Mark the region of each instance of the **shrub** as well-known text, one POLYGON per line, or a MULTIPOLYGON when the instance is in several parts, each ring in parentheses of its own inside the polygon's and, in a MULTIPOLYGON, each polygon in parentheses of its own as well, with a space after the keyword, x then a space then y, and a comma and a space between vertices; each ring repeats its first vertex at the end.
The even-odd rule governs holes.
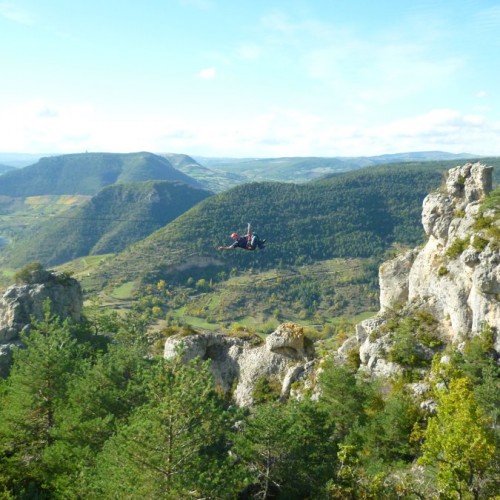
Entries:
POLYGON ((432 348, 441 347, 442 341, 436 333, 437 322, 432 314, 424 310, 419 310, 400 318, 396 327, 392 329, 393 337, 393 344, 388 356, 389 360, 406 366, 415 367, 429 366, 430 362, 421 346, 432 348))
POLYGON ((464 250, 468 247, 470 240, 470 238, 465 238, 463 239, 456 239, 450 246, 447 250, 445 255, 452 259, 456 258, 463 253, 464 250))
POLYGON ((62 272, 57 274, 56 273, 56 277, 57 283, 58 283, 62 285, 68 285, 73 279, 72 277, 73 273, 71 272, 62 272))
POLYGON ((270 377, 262 376, 257 379, 255 384, 252 396, 256 403, 264 403, 272 401, 276 401, 279 397, 281 393, 281 384, 279 380, 275 377, 270 377))
POLYGON ((472 240, 471 245, 472 243, 473 248, 480 252, 481 252, 485 249, 488 244, 488 240, 477 235, 475 235, 472 240))
POLYGON ((494 219, 490 217, 485 217, 482 213, 475 221, 473 227, 473 229, 477 231, 485 229, 488 229, 492 224, 494 220, 494 219))
POLYGON ((347 355, 346 364, 348 368, 354 370, 352 371, 357 371, 357 370, 361 364, 360 354, 360 350, 359 346, 356 346, 356 347, 348 351, 347 355))
POLYGON ((32 262, 25 266, 14 275, 14 279, 15 283, 22 284, 29 284, 33 283, 33 278, 34 274, 44 271, 43 265, 39 262, 32 262))
POLYGON ((444 266, 441 266, 438 270, 437 274, 438 274, 439 277, 447 275, 449 273, 448 269, 444 266))

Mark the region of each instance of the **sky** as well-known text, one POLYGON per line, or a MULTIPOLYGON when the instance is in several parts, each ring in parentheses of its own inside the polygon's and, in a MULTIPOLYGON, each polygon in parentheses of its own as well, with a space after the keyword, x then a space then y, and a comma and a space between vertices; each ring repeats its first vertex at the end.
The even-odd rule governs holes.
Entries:
POLYGON ((0 152, 43 154, 144 151, 214 157, 365 156, 414 151, 442 151, 500 156, 500 0, 11 0, 0 0, 0 152))

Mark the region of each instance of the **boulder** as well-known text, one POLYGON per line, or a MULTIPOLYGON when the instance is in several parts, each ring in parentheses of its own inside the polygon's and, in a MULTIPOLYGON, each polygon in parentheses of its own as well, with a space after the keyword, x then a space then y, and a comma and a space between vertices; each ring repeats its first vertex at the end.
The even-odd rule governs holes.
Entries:
POLYGON ((7 374, 10 365, 11 351, 12 346, 21 345, 19 334, 28 331, 33 318, 40 321, 44 316, 44 303, 49 300, 51 308, 51 313, 64 320, 68 318, 76 322, 80 321, 83 304, 82 292, 79 282, 63 273, 59 273, 42 270, 32 272, 28 284, 14 285, 5 290, 0 297, 0 371, 3 377, 7 374))
POLYGON ((306 343, 302 328, 292 323, 286 323, 281 325, 258 346, 251 337, 237 337, 225 335, 221 333, 202 333, 189 336, 174 335, 165 341, 164 358, 170 359, 178 355, 186 362, 196 357, 211 361, 211 369, 216 383, 225 393, 230 395, 239 406, 248 406, 253 404, 253 394, 257 381, 263 377, 277 379, 281 386, 281 398, 286 399, 289 395, 291 386, 303 373, 308 362, 314 358, 314 348, 306 343))

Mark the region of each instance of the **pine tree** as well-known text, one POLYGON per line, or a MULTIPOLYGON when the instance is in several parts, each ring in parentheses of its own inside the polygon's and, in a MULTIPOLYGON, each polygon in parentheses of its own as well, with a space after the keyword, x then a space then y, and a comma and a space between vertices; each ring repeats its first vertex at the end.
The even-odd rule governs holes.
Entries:
POLYGON ((201 496, 223 498, 234 490, 238 477, 225 447, 224 437, 231 422, 215 389, 208 365, 197 360, 185 365, 171 361, 160 360, 152 367, 146 389, 148 402, 134 411, 127 423, 120 426, 116 435, 107 442, 97 460, 95 479, 90 487, 105 497, 157 498, 174 499, 201 496))
POLYGON ((57 446, 58 438, 57 432, 61 407, 66 397, 68 382, 81 358, 79 345, 70 330, 70 325, 51 315, 49 304, 45 303, 45 318, 40 321, 33 321, 30 333, 21 336, 25 347, 15 351, 13 366, 9 377, 4 384, 0 412, 0 471, 7 488, 17 494, 37 495, 46 490, 50 491, 52 478, 61 466, 53 456, 52 451, 57 446))

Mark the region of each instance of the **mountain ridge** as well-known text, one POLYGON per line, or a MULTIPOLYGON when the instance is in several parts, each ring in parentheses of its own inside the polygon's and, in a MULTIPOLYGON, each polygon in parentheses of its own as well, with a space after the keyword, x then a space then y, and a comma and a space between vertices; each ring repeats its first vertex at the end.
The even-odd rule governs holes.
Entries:
POLYGON ((203 187, 199 182, 174 168, 167 159, 147 152, 137 153, 81 153, 41 158, 37 163, 3 174, 0 181, 0 194, 8 196, 28 196, 52 194, 78 194, 91 195, 95 194, 104 187, 116 183, 124 183, 137 181, 160 180, 180 181, 198 188, 203 187))
POLYGON ((350 172, 340 177, 303 184, 279 183, 256 183, 244 184, 204 200, 164 227, 107 261, 98 272, 123 280, 136 279, 140 273, 153 276, 165 274, 171 276, 181 269, 210 267, 227 268, 265 268, 297 264, 338 257, 360 257, 383 253, 395 240, 414 245, 424 236, 419 223, 421 202, 427 193, 441 184, 443 170, 435 166, 427 168, 416 168, 407 172, 393 169, 368 169, 350 172), (269 241, 264 252, 217 252, 217 246, 226 243, 231 231, 244 230, 248 221, 254 222, 254 231, 269 241))
POLYGON ((46 265, 54 265, 83 256, 101 254, 120 251, 130 244, 142 239, 169 222, 202 200, 212 195, 209 191, 192 187, 182 182, 164 181, 143 181, 145 182, 115 184, 105 187, 88 201, 67 210, 38 224, 34 229, 25 229, 24 234, 8 248, 3 260, 14 266, 20 266, 34 260, 42 262, 46 265))

